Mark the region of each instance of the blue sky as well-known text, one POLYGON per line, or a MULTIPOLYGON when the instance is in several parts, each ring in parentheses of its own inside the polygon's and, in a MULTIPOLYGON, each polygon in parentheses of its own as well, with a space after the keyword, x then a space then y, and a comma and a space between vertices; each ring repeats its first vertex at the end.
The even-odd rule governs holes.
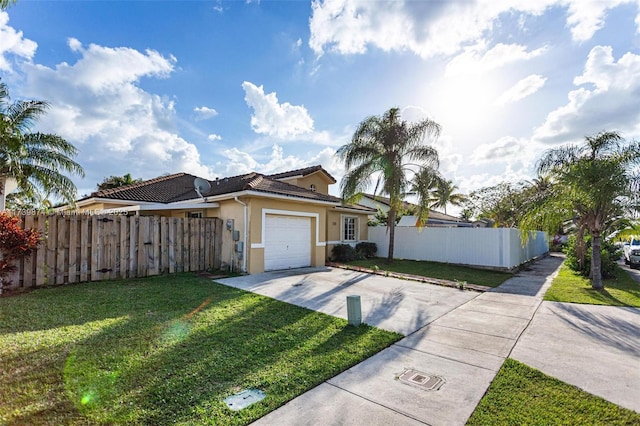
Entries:
POLYGON ((536 161, 545 150, 603 130, 617 130, 627 139, 640 138, 640 0, 434 1, 369 0, 277 1, 20 1, 0 14, 0 78, 9 85, 13 99, 33 98, 50 100, 52 108, 34 130, 58 133, 81 150, 77 160, 86 168, 86 178, 76 180, 80 195, 90 193, 104 177, 129 173, 142 179, 182 171, 209 178, 253 172, 272 173, 320 163, 339 180, 345 172, 333 153, 348 141, 358 123, 368 116, 381 114, 391 107, 400 107, 408 121, 428 117, 443 125, 443 134, 434 144, 441 155, 441 171, 465 192, 502 181, 532 178, 536 161))

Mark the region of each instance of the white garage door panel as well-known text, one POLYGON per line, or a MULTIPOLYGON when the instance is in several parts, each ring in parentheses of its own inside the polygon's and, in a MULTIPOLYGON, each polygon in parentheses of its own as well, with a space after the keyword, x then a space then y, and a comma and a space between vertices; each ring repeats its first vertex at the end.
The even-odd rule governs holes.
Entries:
POLYGON ((311 219, 306 217, 267 215, 265 221, 265 232, 264 253, 265 271, 272 270, 306 267, 311 265, 311 219))

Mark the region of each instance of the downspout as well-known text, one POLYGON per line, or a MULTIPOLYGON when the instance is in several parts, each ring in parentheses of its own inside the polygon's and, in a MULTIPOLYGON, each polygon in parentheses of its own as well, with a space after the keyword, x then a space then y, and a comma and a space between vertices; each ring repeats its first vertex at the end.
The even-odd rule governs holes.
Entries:
POLYGON ((247 270, 246 268, 247 254, 247 229, 248 225, 247 220, 248 222, 247 211, 247 204, 239 200, 236 195, 234 198, 235 201, 243 206, 243 257, 242 270, 245 274, 247 270))

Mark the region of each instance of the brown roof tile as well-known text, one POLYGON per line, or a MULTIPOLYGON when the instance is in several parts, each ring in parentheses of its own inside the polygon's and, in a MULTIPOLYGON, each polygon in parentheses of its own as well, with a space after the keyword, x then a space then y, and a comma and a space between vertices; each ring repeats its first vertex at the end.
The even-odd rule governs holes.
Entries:
MULTIPOLYGON (((194 188, 194 182, 196 176, 185 173, 176 173, 117 188, 94 192, 88 198, 102 198, 145 202, 168 203, 195 199, 199 197, 194 188)), ((221 195, 244 191, 253 191, 326 202, 337 203, 342 202, 339 198, 311 191, 258 173, 254 172, 248 174, 218 179, 209 182, 211 186, 210 190, 201 194, 206 197, 221 195)))
POLYGON ((267 175, 268 178, 277 179, 282 179, 295 176, 306 176, 315 172, 322 171, 333 183, 337 182, 335 178, 328 173, 320 164, 313 166, 275 174, 267 175))

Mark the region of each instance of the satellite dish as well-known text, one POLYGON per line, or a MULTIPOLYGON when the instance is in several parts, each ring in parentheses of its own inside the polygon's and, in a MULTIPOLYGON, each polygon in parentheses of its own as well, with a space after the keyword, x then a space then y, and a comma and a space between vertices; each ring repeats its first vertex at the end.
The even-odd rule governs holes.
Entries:
POLYGON ((195 178, 194 181, 194 188, 197 194, 202 198, 204 198, 202 194, 208 192, 211 188, 210 184, 207 180, 200 178, 195 178))

